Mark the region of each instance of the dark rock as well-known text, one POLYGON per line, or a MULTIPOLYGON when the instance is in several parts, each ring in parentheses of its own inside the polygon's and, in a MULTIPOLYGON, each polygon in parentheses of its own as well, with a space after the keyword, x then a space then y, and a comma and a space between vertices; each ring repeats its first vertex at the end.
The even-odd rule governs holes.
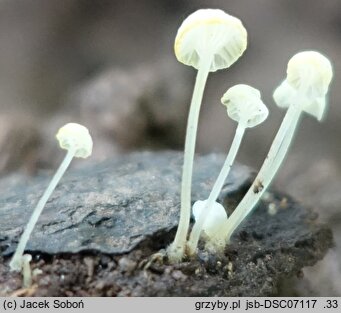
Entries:
MULTIPOLYGON (((180 185, 182 158, 180 153, 171 152, 154 154, 146 152, 133 154, 105 162, 95 166, 87 167, 66 174, 48 202, 34 230, 27 246, 27 250, 48 253, 58 253, 65 252, 74 253, 86 250, 97 250, 104 253, 114 253, 119 254, 128 252, 148 237, 160 233, 168 232, 177 225, 179 213, 180 185)), ((3 255, 12 253, 21 233, 40 197, 52 176, 34 179, 28 186, 27 182, 5 188, 6 180, 2 180, 1 185, 3 189, 0 198, 0 224, 1 234, 0 249, 4 250, 3 255)), ((195 181, 193 192, 193 200, 207 197, 214 178, 217 175, 222 159, 214 155, 206 157, 198 157, 196 166, 195 181)), ((231 172, 231 178, 227 183, 227 192, 237 191, 249 179, 249 170, 241 165, 231 172)))
MULTIPOLYGON (((328 227, 318 223, 316 214, 298 204, 287 195, 271 191, 235 233, 223 256, 218 257, 201 250, 197 258, 175 265, 167 264, 162 257, 145 268, 150 255, 167 246, 173 239, 178 220, 180 195, 179 190, 182 160, 182 153, 171 152, 157 153, 134 153, 94 166, 75 170, 66 175, 44 210, 27 247, 30 252, 57 254, 64 252, 73 253, 74 257, 59 257, 49 265, 50 260, 42 270, 51 274, 37 282, 46 289, 37 289, 34 295, 85 295, 178 296, 267 296, 276 294, 279 279, 296 275, 304 266, 312 265, 322 258, 332 243, 332 234, 328 227), (81 252, 94 253, 92 266, 101 263, 95 253, 113 254, 115 259, 112 266, 99 265, 101 270, 89 278, 89 267, 83 265, 81 252), (71 274, 63 284, 63 288, 47 289, 46 281, 58 281, 61 270, 71 274), (267 210, 270 204, 277 206, 277 213, 271 216, 267 210), (84 285, 74 289, 74 280, 80 281, 84 276, 84 285), (280 205, 286 197, 286 206, 280 205)), ((1 180, 2 194, 0 200, 0 222, 1 236, 0 247, 5 257, 13 251, 23 227, 50 178, 38 178, 29 185, 23 183, 6 187, 6 181, 1 180)), ((223 161, 222 156, 210 155, 196 158, 193 192, 193 201, 206 198, 223 161)), ((247 189, 252 175, 247 167, 239 165, 234 167, 220 199, 229 210, 233 209, 247 189)), ((6 265, 0 268, 0 274, 5 272, 6 265)))

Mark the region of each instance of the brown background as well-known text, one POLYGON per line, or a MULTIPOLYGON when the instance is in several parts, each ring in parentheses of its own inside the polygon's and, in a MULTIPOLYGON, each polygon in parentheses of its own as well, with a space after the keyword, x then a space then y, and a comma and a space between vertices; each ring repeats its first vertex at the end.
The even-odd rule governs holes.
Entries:
POLYGON ((334 66, 334 76, 329 95, 329 109, 322 124, 308 116, 304 116, 289 154, 274 183, 304 203, 315 208, 334 229, 337 246, 319 265, 305 271, 305 278, 296 282, 295 290, 299 290, 300 294, 341 295, 341 267, 339 261, 341 253, 337 243, 340 236, 341 168, 341 102, 339 73, 341 68, 341 2, 337 0, 320 1, 268 0, 210 1, 150 0, 128 1, 55 0, 0 0, 0 175, 7 175, 18 170, 35 176, 39 171, 53 169, 63 157, 53 138, 56 131, 63 123, 71 121, 85 123, 93 133, 95 144, 93 162, 121 153, 138 149, 182 149, 187 111, 195 75, 194 70, 177 62, 173 54, 173 43, 177 29, 184 18, 198 8, 220 8, 241 19, 248 31, 248 48, 240 60, 230 68, 210 75, 204 99, 200 124, 197 150, 202 153, 227 152, 236 124, 228 119, 218 100, 227 88, 237 83, 247 83, 261 90, 264 101, 269 107, 270 115, 266 123, 248 131, 237 159, 256 168, 260 166, 284 113, 273 104, 272 95, 274 89, 284 77, 287 61, 296 52, 308 49, 318 50, 330 58, 334 66))

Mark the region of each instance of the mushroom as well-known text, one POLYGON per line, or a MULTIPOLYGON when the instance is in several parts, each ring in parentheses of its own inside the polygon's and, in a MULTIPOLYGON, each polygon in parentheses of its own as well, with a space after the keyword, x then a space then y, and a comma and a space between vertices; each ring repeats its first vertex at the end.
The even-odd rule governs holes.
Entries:
POLYGON ((228 241, 235 230, 247 215, 252 211, 264 192, 268 187, 283 161, 292 140, 302 112, 305 112, 316 117, 319 121, 322 119, 326 105, 326 95, 333 75, 331 63, 326 57, 319 53, 314 51, 304 51, 293 56, 288 63, 287 72, 287 77, 274 92, 274 100, 279 107, 289 108, 276 135, 266 158, 256 178, 247 193, 229 218, 227 224, 225 236, 228 241))
MULTIPOLYGON (((227 113, 229 117, 237 122, 238 124, 232 144, 223 166, 209 196, 205 203, 205 207, 200 214, 200 216, 195 218, 196 221, 193 227, 187 247, 190 255, 194 254, 200 237, 201 232, 205 229, 205 224, 207 219, 211 219, 210 214, 216 215, 215 211, 216 201, 232 166, 241 143, 246 128, 251 128, 260 124, 266 119, 269 113, 268 109, 262 101, 260 92, 256 89, 250 86, 243 84, 239 84, 230 88, 223 96, 221 100, 222 104, 227 107, 227 113)), ((224 233, 220 232, 219 242, 224 242, 223 237, 224 233)), ((219 243, 218 247, 223 247, 225 246, 219 243)), ((217 220, 217 223, 222 222, 217 220)))
MULTIPOLYGON (((205 248, 214 252, 221 251, 225 245, 225 241, 221 235, 222 231, 226 224, 227 218, 227 214, 224 207, 218 202, 214 201, 210 208, 211 208, 210 212, 203 221, 202 230, 206 236, 205 240, 206 242, 205 248)), ((192 208, 193 215, 197 224, 201 220, 203 215, 208 208, 208 199, 203 201, 199 200, 195 202, 192 208)))
POLYGON ((9 264, 12 271, 21 271, 25 263, 27 264, 27 257, 23 260, 23 254, 27 243, 31 233, 46 203, 74 157, 81 158, 86 158, 91 155, 93 143, 91 137, 87 128, 81 125, 74 123, 69 123, 59 129, 59 130, 56 136, 61 148, 67 150, 67 154, 61 164, 34 210, 28 223, 21 237, 14 255, 9 264))
POLYGON ((176 235, 173 243, 168 247, 167 251, 169 259, 173 262, 180 261, 184 254, 190 218, 192 173, 197 129, 199 115, 204 89, 209 72, 214 72, 220 69, 228 68, 242 55, 246 48, 247 44, 247 33, 240 20, 218 9, 200 9, 188 16, 184 21, 178 30, 174 46, 175 54, 179 62, 192 66, 198 70, 191 102, 187 125, 184 154, 184 158, 181 189, 181 206, 179 223, 176 235))

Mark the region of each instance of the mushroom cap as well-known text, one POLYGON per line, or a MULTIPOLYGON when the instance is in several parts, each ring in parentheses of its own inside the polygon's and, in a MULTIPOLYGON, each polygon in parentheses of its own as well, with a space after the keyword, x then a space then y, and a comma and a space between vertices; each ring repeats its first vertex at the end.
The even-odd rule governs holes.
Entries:
POLYGON ((268 109, 262 101, 260 91, 248 85, 242 84, 238 84, 228 89, 221 99, 222 104, 227 107, 227 113, 230 118, 238 122, 242 120, 246 121, 246 127, 250 128, 256 126, 264 121, 267 117, 269 113, 268 109))
MULTIPOLYGON (((210 211, 210 214, 207 216, 203 226, 203 229, 207 235, 211 238, 214 238, 216 234, 226 222, 227 218, 227 214, 224 208, 220 203, 216 202, 214 202, 213 207, 210 211)), ((196 221, 199 219, 201 212, 205 209, 207 209, 206 205, 208 200, 197 200, 193 205, 192 210, 194 217, 196 221)))
POLYGON ((273 96, 274 100, 278 107, 287 108, 291 105, 298 103, 297 104, 301 105, 302 109, 307 113, 317 118, 320 122, 324 115, 326 107, 326 96, 314 97, 316 98, 301 97, 298 91, 291 86, 285 79, 275 90, 273 96))
POLYGON ((87 128, 79 124, 75 123, 68 123, 59 129, 58 133, 56 135, 57 140, 58 140, 61 148, 66 150, 75 149, 75 157, 82 158, 86 158, 91 155, 92 151, 93 144, 91 136, 87 128))
POLYGON ((174 46, 175 54, 179 62, 180 62, 198 69, 200 65, 202 58, 212 58, 209 71, 211 72, 230 67, 243 53, 247 46, 247 33, 241 21, 237 18, 230 15, 219 9, 200 9, 191 14, 184 20, 177 33, 174 46))
POLYGON ((309 98, 313 98, 325 96, 332 78, 333 74, 331 62, 324 56, 320 53, 315 51, 304 51, 294 55, 288 62, 287 71, 287 82, 294 88, 301 91, 309 98))

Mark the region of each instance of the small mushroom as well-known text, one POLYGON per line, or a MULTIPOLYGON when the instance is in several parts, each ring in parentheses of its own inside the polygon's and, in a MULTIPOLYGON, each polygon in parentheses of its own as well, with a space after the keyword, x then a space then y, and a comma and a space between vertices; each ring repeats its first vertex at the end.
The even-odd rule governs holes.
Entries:
POLYGON ((181 207, 179 224, 174 241, 168 248, 167 252, 169 258, 173 263, 182 260, 184 254, 190 218, 192 173, 197 129, 199 115, 204 89, 209 72, 214 72, 220 69, 228 68, 242 55, 246 48, 247 44, 247 33, 240 20, 218 9, 200 9, 188 16, 182 24, 179 29, 176 36, 174 48, 177 59, 184 64, 192 66, 198 70, 190 107, 188 119, 185 143, 183 169, 181 191, 181 207))
POLYGON ((93 143, 91 137, 87 128, 81 125, 74 123, 70 123, 60 128, 56 136, 61 148, 67 150, 67 154, 61 164, 34 210, 28 223, 21 237, 14 255, 9 264, 12 271, 21 271, 23 268, 23 254, 27 243, 35 225, 46 203, 74 157, 81 158, 86 158, 91 155, 93 143))
POLYGON ((326 57, 319 53, 314 51, 305 51, 297 54, 292 57, 288 63, 286 80, 274 91, 274 100, 279 107, 289 108, 276 135, 266 158, 254 182, 240 203, 228 219, 226 230, 226 236, 228 242, 232 234, 247 215, 251 212, 270 184, 283 161, 291 143, 302 112, 305 112, 321 120, 325 111, 326 103, 326 95, 333 75, 331 63, 326 57), (260 184, 262 188, 256 188, 260 184))
MULTIPOLYGON (((205 203, 205 209, 202 210, 200 216, 196 217, 196 222, 193 227, 187 247, 190 255, 194 254, 202 231, 207 219, 211 219, 210 214, 216 214, 215 212, 216 201, 232 166, 240 146, 246 128, 251 128, 256 126, 263 122, 267 117, 269 113, 268 109, 262 101, 260 92, 256 89, 250 86, 242 84, 238 84, 230 88, 224 95, 221 100, 222 104, 227 107, 227 113, 230 118, 238 122, 238 124, 232 144, 223 166, 208 198, 205 203)), ((223 238, 220 238, 219 241, 224 241, 223 238)), ((224 235, 224 234, 220 232, 221 237, 224 235)))
MULTIPOLYGON (((214 250, 215 252, 220 251, 224 248, 225 244, 225 240, 221 236, 222 231, 226 224, 227 218, 227 214, 224 207, 218 202, 214 201, 210 208, 212 208, 208 214, 203 222, 202 229, 206 236, 206 247, 210 247, 210 250, 214 250)), ((195 202, 192 208, 193 215, 197 224, 201 219, 205 212, 208 208, 208 199, 203 201, 199 200, 195 202)))

